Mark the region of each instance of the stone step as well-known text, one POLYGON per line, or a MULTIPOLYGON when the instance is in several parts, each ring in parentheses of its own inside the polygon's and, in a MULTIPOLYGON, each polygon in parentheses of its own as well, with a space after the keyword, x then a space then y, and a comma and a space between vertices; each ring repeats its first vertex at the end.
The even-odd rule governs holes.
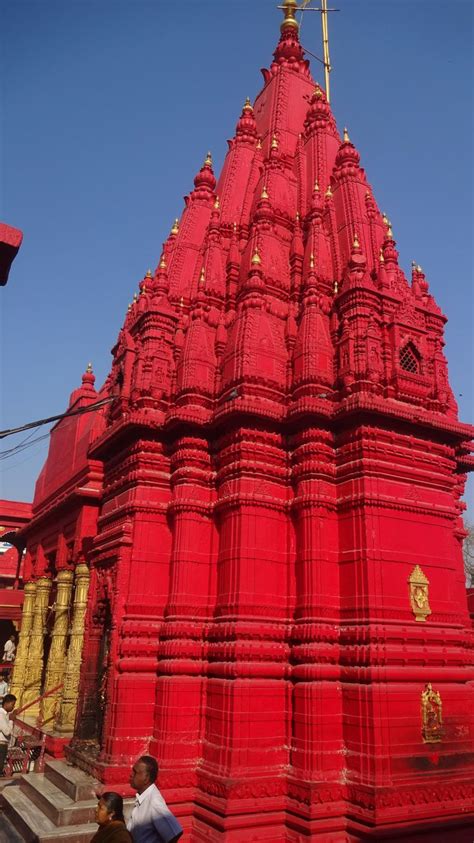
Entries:
POLYGON ((102 789, 100 783, 95 779, 76 767, 68 764, 64 760, 48 759, 45 764, 44 771, 44 776, 74 801, 78 801, 94 799, 96 791, 102 789))
POLYGON ((4 814, 0 814, 0 843, 24 843, 24 839, 15 828, 4 814))
POLYGON ((2 794, 2 801, 7 817, 26 843, 89 843, 98 828, 97 823, 78 824, 67 826, 57 826, 44 814, 38 808, 21 788, 16 787, 6 789, 2 794))
POLYGON ((43 773, 32 773, 21 776, 20 785, 23 791, 34 804, 57 826, 62 826, 93 822, 97 805, 97 799, 80 800, 76 802, 59 788, 43 773))

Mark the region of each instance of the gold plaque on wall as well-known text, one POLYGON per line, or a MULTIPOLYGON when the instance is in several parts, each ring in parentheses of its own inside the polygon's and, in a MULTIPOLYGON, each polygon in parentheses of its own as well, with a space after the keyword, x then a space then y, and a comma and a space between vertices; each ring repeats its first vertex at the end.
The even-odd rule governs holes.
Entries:
POLYGON ((442 701, 439 693, 433 689, 431 683, 428 683, 421 695, 422 734, 423 741, 426 743, 437 743, 442 741, 442 701))
POLYGON ((431 613, 431 609, 429 605, 429 580, 417 564, 408 578, 410 601, 412 610, 416 621, 424 622, 431 613))

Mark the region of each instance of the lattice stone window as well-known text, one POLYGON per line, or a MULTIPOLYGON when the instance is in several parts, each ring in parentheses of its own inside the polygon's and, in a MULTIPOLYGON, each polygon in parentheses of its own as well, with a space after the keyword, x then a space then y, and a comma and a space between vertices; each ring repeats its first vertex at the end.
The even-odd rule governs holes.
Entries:
POLYGON ((409 373, 416 374, 420 372, 420 362, 418 353, 412 344, 408 343, 400 350, 400 367, 409 373))

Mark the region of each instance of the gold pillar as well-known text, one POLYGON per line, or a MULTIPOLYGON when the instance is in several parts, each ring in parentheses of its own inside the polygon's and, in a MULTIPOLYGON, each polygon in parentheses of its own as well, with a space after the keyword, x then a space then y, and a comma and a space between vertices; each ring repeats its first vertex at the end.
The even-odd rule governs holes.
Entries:
MULTIPOLYGON (((43 670, 43 655, 44 645, 45 623, 51 585, 51 579, 42 575, 36 582, 36 596, 34 608, 31 634, 26 667, 24 687, 22 699, 22 705, 29 703, 39 696, 41 692, 41 681, 43 670)), ((39 702, 27 709, 26 716, 34 716, 39 714, 39 702)))
POLYGON ((56 730, 64 732, 73 732, 77 705, 81 662, 82 656, 84 633, 84 625, 90 577, 89 569, 86 564, 80 564, 76 567, 75 576, 75 588, 71 634, 64 674, 64 685, 61 703, 55 725, 56 730))
POLYGON ((17 697, 17 707, 21 706, 22 698, 25 682, 25 676, 31 633, 36 590, 36 582, 30 581, 24 585, 24 600, 23 604, 20 634, 14 665, 10 692, 17 697))
MULTIPOLYGON (((57 590, 55 608, 54 626, 51 635, 51 645, 49 653, 43 694, 59 686, 63 681, 65 671, 66 649, 68 630, 69 608, 73 582, 73 572, 69 570, 60 570, 57 575, 57 590)), ((43 725, 52 724, 58 702, 62 695, 62 689, 60 689, 42 700, 40 712, 40 721, 43 725)))

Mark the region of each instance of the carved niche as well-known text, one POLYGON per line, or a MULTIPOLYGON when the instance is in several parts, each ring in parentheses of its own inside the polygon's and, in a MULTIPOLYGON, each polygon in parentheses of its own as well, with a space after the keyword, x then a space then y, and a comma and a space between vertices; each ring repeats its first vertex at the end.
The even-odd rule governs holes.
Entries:
POLYGON ((434 690, 430 682, 428 683, 421 695, 422 738, 424 743, 439 743, 442 739, 442 703, 440 693, 434 690))
POLYGON ((408 578, 410 602, 413 613, 416 621, 424 622, 428 616, 432 613, 429 603, 429 580, 417 564, 408 578))

